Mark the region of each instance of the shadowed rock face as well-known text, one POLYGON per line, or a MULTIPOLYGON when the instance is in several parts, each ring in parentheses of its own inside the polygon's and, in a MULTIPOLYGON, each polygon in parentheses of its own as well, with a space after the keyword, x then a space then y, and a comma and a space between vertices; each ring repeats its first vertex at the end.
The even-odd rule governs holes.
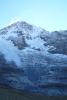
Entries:
POLYGON ((26 42, 25 41, 24 37, 22 36, 17 37, 19 38, 12 38, 11 41, 13 42, 14 46, 15 46, 19 47, 17 48, 21 50, 28 46, 26 42))
POLYGON ((24 22, 20 22, 22 23, 16 23, 11 25, 6 28, 2 29, 0 32, 0 69, 0 84, 2 84, 10 86, 10 87, 31 92, 35 92, 44 94, 45 95, 67 95, 67 31, 59 31, 61 32, 56 31, 51 33, 39 28, 35 27, 24 22), (20 59, 20 64, 18 64, 19 62, 20 59), (3 47, 4 45, 4 49, 3 47))
POLYGON ((48 46, 53 46, 53 48, 50 48, 49 51, 50 53, 57 54, 63 54, 67 55, 67 32, 65 30, 63 34, 63 32, 54 31, 56 32, 52 32, 50 36, 49 38, 49 36, 42 39, 46 40, 46 41, 45 45, 47 46, 50 45, 48 46), (64 33, 65 33, 65 34, 64 35, 64 33))
POLYGON ((45 95, 65 95, 66 91, 67 83, 67 66, 66 68, 67 63, 66 60, 62 59, 60 60, 56 59, 58 60, 53 59, 50 57, 45 56, 37 54, 34 55, 34 54, 29 55, 29 54, 23 59, 26 59, 23 63, 22 65, 26 68, 21 69, 23 68, 17 68, 17 66, 13 63, 7 63, 3 57, 4 56, 0 56, 0 83, 1 84, 7 85, 17 89, 29 91, 33 92, 37 91, 35 92, 43 93, 45 95))
MULTIPOLYGON (((16 67, 18 66, 13 62, 7 62, 5 59, 3 54, 0 54, 0 84, 2 84, 10 86, 10 84, 13 80, 10 79, 10 77, 15 78, 18 76, 24 75, 23 74, 24 72, 22 68, 21 69, 16 67)), ((18 80, 18 79, 17 78, 17 80, 18 80)), ((15 80, 14 81, 15 83, 15 80)))

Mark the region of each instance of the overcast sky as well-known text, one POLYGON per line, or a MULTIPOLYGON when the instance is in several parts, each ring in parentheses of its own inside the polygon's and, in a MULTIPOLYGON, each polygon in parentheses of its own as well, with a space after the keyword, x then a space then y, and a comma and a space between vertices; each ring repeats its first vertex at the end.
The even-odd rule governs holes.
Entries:
POLYGON ((9 24, 19 20, 25 21, 31 24, 33 24, 37 26, 39 26, 45 29, 46 30, 50 31, 59 30, 66 30, 67 28, 67 0, 0 0, 0 28, 4 28, 3 27, 8 25, 9 24))

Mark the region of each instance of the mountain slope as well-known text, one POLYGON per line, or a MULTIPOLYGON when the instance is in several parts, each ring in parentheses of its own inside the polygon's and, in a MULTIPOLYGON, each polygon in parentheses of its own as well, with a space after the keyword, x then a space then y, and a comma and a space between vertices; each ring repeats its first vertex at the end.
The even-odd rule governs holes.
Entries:
POLYGON ((51 32, 51 33, 39 27, 33 26, 25 22, 17 22, 13 24, 0 30, 0 69, 1 73, 0 78, 0 84, 4 84, 17 89, 34 92, 42 93, 46 95, 67 95, 67 31, 59 31, 51 32))

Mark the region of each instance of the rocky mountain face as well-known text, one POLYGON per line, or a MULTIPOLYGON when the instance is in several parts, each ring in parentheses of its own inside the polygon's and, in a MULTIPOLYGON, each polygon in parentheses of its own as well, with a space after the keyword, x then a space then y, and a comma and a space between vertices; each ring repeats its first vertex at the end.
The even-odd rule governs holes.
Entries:
POLYGON ((29 24, 25 22, 17 22, 13 24, 0 30, 0 84, 2 84, 24 91, 34 92, 41 93, 45 95, 67 95, 67 31, 59 31, 49 32, 39 27, 34 26, 29 24))

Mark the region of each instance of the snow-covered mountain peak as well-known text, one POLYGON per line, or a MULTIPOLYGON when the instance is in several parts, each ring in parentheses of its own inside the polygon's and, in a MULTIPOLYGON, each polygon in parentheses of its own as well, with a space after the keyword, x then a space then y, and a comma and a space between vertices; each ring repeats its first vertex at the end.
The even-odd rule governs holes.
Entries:
POLYGON ((0 45, 0 49, 1 47, 0 51, 2 51, 2 52, 6 57, 4 58, 9 58, 6 60, 10 61, 12 60, 18 65, 20 64, 20 60, 19 53, 21 49, 23 51, 24 48, 25 51, 24 52, 26 52, 30 50, 36 51, 41 50, 46 50, 45 46, 44 45, 45 41, 40 37, 45 37, 43 36, 47 34, 50 32, 48 32, 43 29, 42 28, 31 25, 23 21, 20 22, 20 21, 17 22, 12 24, 7 27, 4 28, 0 30, 0 39, 2 43, 2 45, 0 45), (19 62, 15 62, 17 61, 15 57, 17 57, 18 61, 19 62), (3 49, 6 48, 5 50, 3 49), (10 54, 11 51, 11 56, 10 54))
POLYGON ((0 37, 6 39, 6 40, 10 40, 14 42, 13 43, 17 46, 18 45, 19 47, 20 44, 24 44, 25 45, 26 43, 26 47, 28 45, 32 48, 36 48, 34 49, 39 48, 40 50, 41 46, 45 46, 43 45, 44 43, 43 39, 40 38, 45 36, 43 35, 47 35, 50 33, 45 30, 39 27, 34 26, 27 23, 23 21, 19 21, 15 23, 14 23, 9 26, 4 28, 5 29, 0 30, 0 37), (25 43, 22 43, 23 42, 25 43))
POLYGON ((29 24, 24 21, 19 21, 17 22, 16 22, 0 30, 0 34, 6 31, 7 32, 8 32, 12 31, 10 32, 14 31, 14 32, 18 31, 22 31, 24 33, 28 33, 30 34, 28 35, 33 34, 32 37, 34 35, 35 37, 35 33, 37 35, 38 34, 43 31, 43 32, 48 33, 47 31, 39 27, 37 27, 33 25, 29 24))
POLYGON ((18 22, 12 24, 7 27, 4 28, 0 30, 0 82, 1 84, 5 84, 17 89, 31 91, 38 92, 46 94, 51 94, 53 95, 57 93, 63 94, 67 92, 66 91, 67 81, 66 82, 67 76, 66 78, 67 74, 67 31, 59 31, 51 32, 51 33, 39 27, 34 26, 22 21, 18 21, 18 22), (59 89, 59 85, 62 89, 63 90, 59 89), (62 91, 64 93, 61 93, 62 91), (46 89, 48 90, 45 90, 46 89))
MULTIPOLYGON (((2 41, 6 41, 1 43, 3 44, 1 46, 1 47, 5 45, 5 43, 4 45, 5 42, 7 47, 4 48, 10 47, 9 48, 11 49, 6 49, 8 50, 9 53, 11 51, 13 55, 14 50, 17 49, 16 51, 20 52, 21 49, 22 53, 24 50, 24 52, 28 52, 30 50, 32 53, 32 50, 36 52, 45 53, 43 54, 54 53, 60 53, 67 54, 66 49, 66 44, 67 36, 65 35, 67 31, 66 30, 64 35, 63 36, 62 32, 60 32, 56 31, 51 33, 39 27, 37 27, 33 25, 31 25, 23 21, 19 21, 17 22, 12 24, 7 27, 4 28, 0 30, 0 40, 2 41), (15 49, 12 49, 10 48, 14 48, 15 49), (63 50, 62 48, 63 45, 63 50), (65 46, 64 44, 65 42, 65 46), (64 50, 65 48, 65 52, 64 50)), ((17 58, 19 59, 19 55, 17 58)), ((16 61, 15 59, 12 60, 16 61)), ((5 52, 6 51, 2 52, 5 53, 5 52)), ((3 47, 2 50, 4 49, 3 47)), ((9 57, 12 59, 10 56, 9 57)))

